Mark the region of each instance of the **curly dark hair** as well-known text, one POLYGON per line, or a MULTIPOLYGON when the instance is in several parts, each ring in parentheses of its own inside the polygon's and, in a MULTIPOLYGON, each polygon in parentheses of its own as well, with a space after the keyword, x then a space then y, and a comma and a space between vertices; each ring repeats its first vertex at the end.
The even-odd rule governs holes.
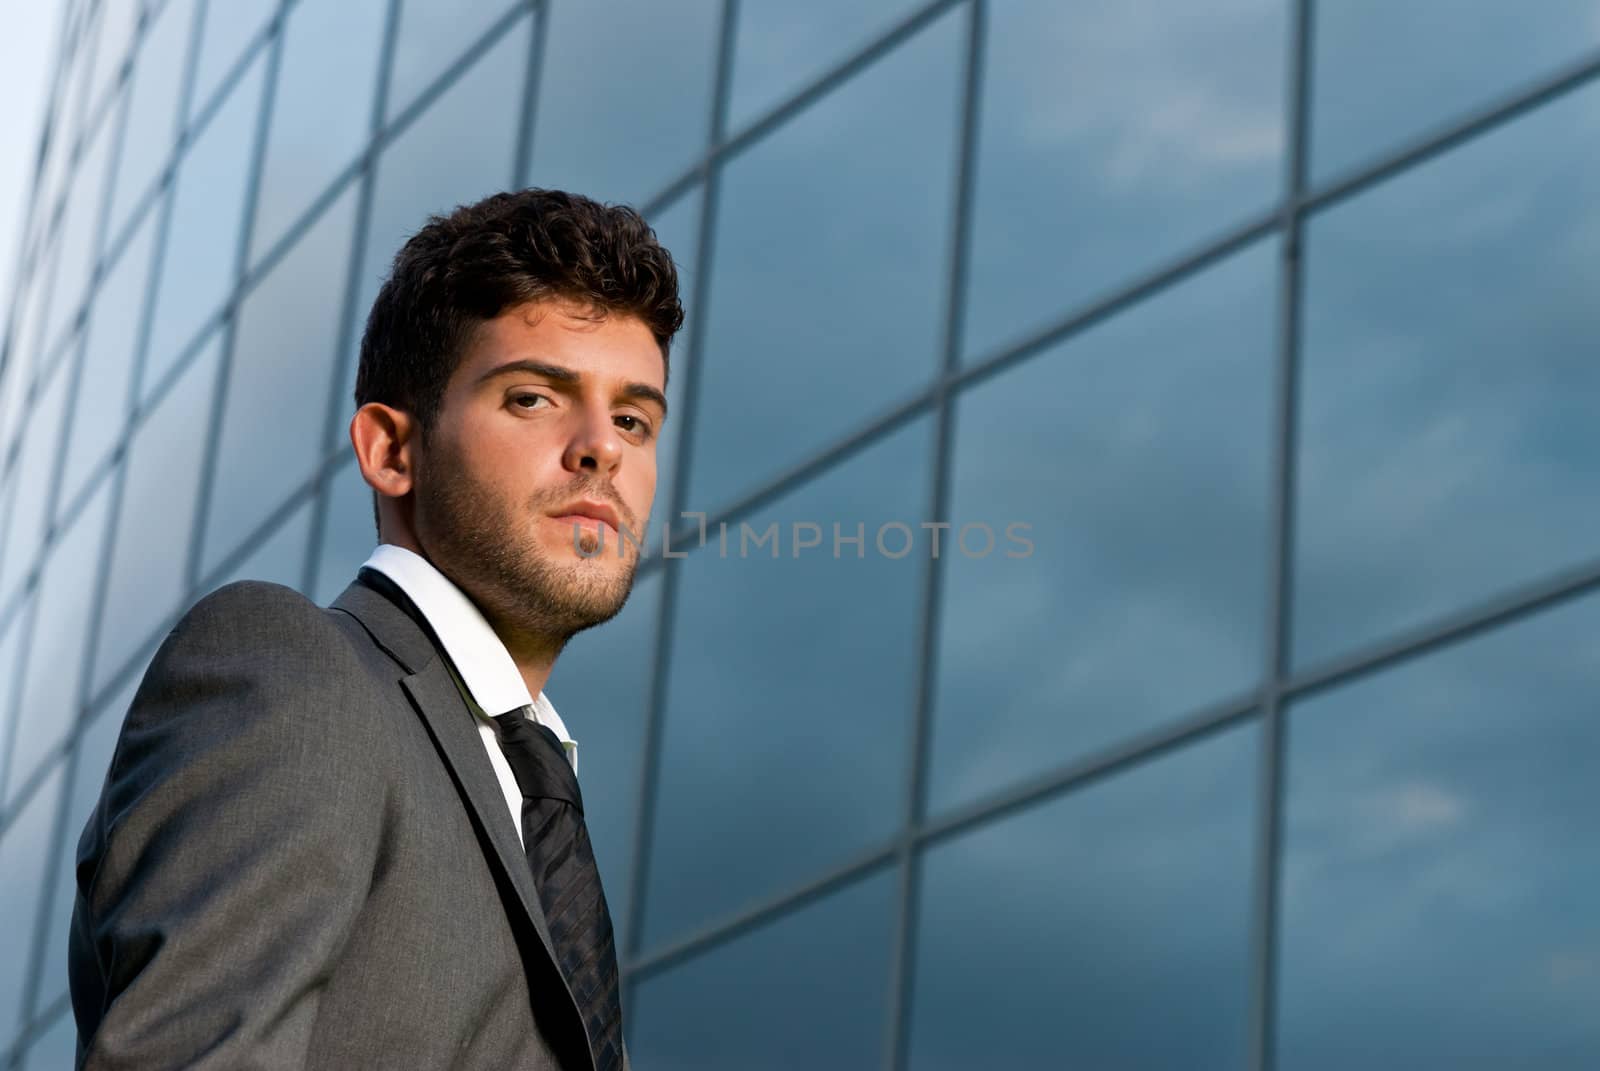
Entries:
POLYGON ((556 190, 532 188, 496 194, 431 219, 401 248, 371 309, 361 344, 355 391, 356 406, 377 401, 413 414, 424 436, 438 415, 446 385, 478 326, 514 306, 546 297, 587 303, 597 314, 634 314, 652 330, 667 363, 671 341, 684 320, 674 260, 642 217, 626 205, 604 205, 584 196, 556 190))

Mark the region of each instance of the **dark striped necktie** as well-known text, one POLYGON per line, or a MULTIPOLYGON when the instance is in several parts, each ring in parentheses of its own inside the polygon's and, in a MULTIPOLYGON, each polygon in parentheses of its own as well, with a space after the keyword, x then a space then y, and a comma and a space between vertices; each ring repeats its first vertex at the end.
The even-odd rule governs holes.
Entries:
POLYGON ((584 1017, 597 1071, 618 1071, 622 1066, 622 1017, 613 930, 583 814, 583 804, 576 777, 556 734, 530 716, 531 708, 525 707, 495 717, 503 750, 522 794, 522 840, 560 965, 584 1017))

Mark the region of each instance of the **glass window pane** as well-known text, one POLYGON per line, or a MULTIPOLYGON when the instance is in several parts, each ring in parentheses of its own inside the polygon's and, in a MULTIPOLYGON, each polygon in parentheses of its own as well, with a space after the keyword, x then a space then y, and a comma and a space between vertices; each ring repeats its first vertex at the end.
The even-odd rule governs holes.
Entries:
POLYGON ((17 1071, 62 1071, 74 1067, 77 1034, 74 1016, 69 1009, 58 1014, 50 1027, 37 1037, 30 1045, 22 1059, 17 1071))
POLYGON ((945 298, 960 64, 965 19, 953 12, 727 165, 721 197, 707 331, 706 366, 700 384, 691 490, 695 509, 718 509, 759 479, 798 462, 931 379, 939 365, 940 312, 945 298))
POLYGON ((243 57, 249 45, 258 40, 265 40, 264 32, 280 5, 279 0, 207 0, 189 108, 190 118, 201 113, 219 89, 226 76, 243 57))
POLYGON ((68 936, 76 889, 76 856, 79 840, 100 795, 128 708, 143 677, 144 666, 137 667, 118 691, 94 713, 92 721, 81 731, 71 761, 73 767, 64 820, 60 833, 61 842, 47 918, 46 941, 35 1008, 43 1008, 68 992, 68 936))
POLYGON ((936 681, 929 797, 936 810, 963 803, 1096 752, 1254 686, 1261 671, 1275 319, 1274 244, 1264 242, 983 383, 956 399, 950 521, 936 681), (983 712, 982 732, 967 729, 974 710, 983 712))
POLYGON ((89 82, 85 118, 86 123, 97 115, 106 95, 117 80, 128 59, 134 43, 141 12, 142 0, 102 0, 97 9, 98 28, 95 37, 92 74, 89 82))
POLYGON ((94 623, 98 579, 110 510, 111 486, 108 482, 94 495, 52 549, 43 574, 15 728, 6 794, 8 804, 38 765, 65 740, 79 713, 82 678, 88 640, 94 623))
POLYGON ((112 194, 107 236, 120 234, 134 207, 140 203, 171 155, 179 126, 178 106, 183 77, 186 72, 196 0, 167 0, 146 34, 137 55, 116 180, 112 194))
POLYGON ((251 243, 251 262, 259 261, 368 142, 387 0, 303 0, 289 11, 251 243))
POLYGON ((674 567, 685 570, 679 592, 659 781, 645 936, 651 944, 660 944, 781 892, 886 841, 901 824, 914 692, 920 583, 926 567, 920 553, 907 552, 893 524, 914 525, 928 502, 932 427, 922 418, 728 531, 708 530, 706 544, 674 567), (844 543, 860 533, 862 546, 844 543))
POLYGON ((699 275, 697 263, 702 196, 702 187, 696 186, 648 219, 660 243, 671 253, 678 274, 679 296, 687 317, 670 347, 667 378, 668 418, 662 426, 657 442, 657 483, 649 527, 653 531, 669 519, 676 478, 676 456, 688 426, 683 393, 692 346, 693 323, 689 319, 699 275))
POLYGON ((20 600, 6 618, 0 618, 0 661, 0 788, 4 788, 5 772, 8 768, 12 728, 12 715, 20 694, 23 671, 22 654, 32 617, 33 600, 20 600))
POLYGON ((1281 186, 1287 3, 1197 4, 1181 0, 1128 0, 1119 3, 1063 4, 1053 0, 1019 0, 989 5, 964 344, 968 357, 982 357, 1270 207, 1281 186))
POLYGON ((91 307, 79 381, 71 406, 72 411, 58 510, 75 501, 90 479, 103 473, 108 455, 123 433, 132 407, 131 391, 136 343, 143 322, 158 213, 148 213, 111 268, 91 307))
POLYGON ((356 314, 341 393, 345 426, 354 412, 353 399, 360 335, 368 313, 399 249, 432 216, 507 188, 512 179, 519 109, 505 104, 521 97, 533 19, 527 17, 485 54, 385 149, 378 162, 355 305, 356 314))
POLYGON ((0 930, 0 1035, 10 1040, 21 1022, 25 989, 33 960, 33 948, 52 836, 55 829, 62 788, 64 762, 59 762, 23 805, 0 838, 0 874, 7 876, 0 884, 0 917, 9 921, 0 930))
POLYGON ((1313 218, 1308 226, 1296 536, 1294 655, 1300 664, 1416 626, 1594 555, 1600 523, 1600 420, 1595 419, 1600 377, 1593 346, 1600 333, 1596 265, 1600 263, 1600 87, 1590 86, 1313 218))
POLYGON ((275 530, 241 562, 209 586, 212 590, 240 580, 261 580, 299 589, 302 583, 310 530, 311 510, 315 497, 307 497, 275 530))
POLYGON ((117 124, 113 121, 104 124, 86 148, 74 174, 57 239, 59 246, 54 265, 55 273, 41 340, 44 354, 54 354, 73 319, 82 307, 98 254, 109 158, 117 124))
POLYGON ((578 759, 588 828, 611 915, 621 941, 623 921, 628 917, 636 814, 659 604, 661 582, 659 571, 638 581, 623 611, 609 623, 575 636, 560 655, 545 691, 579 746, 578 759))
MULTIPOLYGON (((525 5, 518 0, 484 0, 466 6, 453 0, 401 0, 386 106, 388 118, 392 118, 412 103, 420 93, 447 70, 463 52, 511 10, 525 5)), ((519 111, 523 87, 519 84, 511 94, 500 99, 497 107, 513 112, 519 111)))
POLYGON ((29 414, 18 464, 16 483, 7 517, 0 519, 7 527, 3 557, 0 561, 0 608, 8 605, 33 566, 47 531, 50 495, 52 491, 71 377, 69 368, 58 368, 29 414))
MULTIPOLYGON (((1145 1068, 1241 1068, 1248 1065, 1258 732, 1251 726, 1207 739, 989 826, 932 847, 926 854, 918 916, 909 1065, 929 1071, 983 1067, 1145 1068)), ((974 711, 970 729, 982 732, 982 715, 974 711)))
MULTIPOLYGON (((629 1054, 636 1066, 701 1071, 738 1071, 758 1067, 766 1071, 811 1071, 818 1068, 866 1068, 878 1066, 886 1027, 887 995, 897 889, 894 871, 881 871, 799 911, 780 918, 680 966, 643 980, 637 988, 637 1006, 623 1010, 630 1025, 629 1054)), ((657 859, 656 867, 676 865, 672 858, 657 859)))
POLYGON ((923 4, 918 0, 815 0, 803 5, 780 0, 742 0, 737 7, 735 54, 729 109, 730 129, 743 128, 885 32, 923 4))
POLYGON ((303 482, 310 478, 324 456, 328 398, 336 372, 336 348, 351 249, 357 190, 351 186, 242 302, 227 385, 202 561, 202 575, 210 573, 303 482))
POLYGON ((92 691, 97 693, 182 605, 187 585, 186 571, 199 489, 200 465, 210 421, 205 415, 213 410, 220 340, 214 335, 132 436, 104 603, 104 619, 96 653, 92 691))
POLYGON ((25 403, 33 380, 45 297, 47 293, 51 266, 47 258, 41 258, 28 280, 20 285, 25 287, 11 311, 9 357, 0 375, 5 377, 6 386, 0 393, 0 467, 11 457, 11 448, 20 436, 25 403))
POLYGON ((1600 633, 1600 598, 1592 595, 1296 704, 1289 724, 1281 926, 1278 1066, 1306 1071, 1435 1067, 1474 1071, 1523 1066, 1570 1069, 1600 1067, 1600 926, 1593 906, 1600 898, 1593 823, 1600 801, 1594 758, 1600 751, 1600 667, 1593 638, 1600 633))
POLYGON ((373 492, 361 477, 359 468, 352 457, 346 461, 328 484, 324 492, 330 496, 318 559, 316 583, 312 597, 320 606, 332 603, 355 577, 360 566, 377 546, 376 529, 373 507, 373 492))
POLYGON ((641 203, 683 174, 707 149, 710 97, 716 66, 721 0, 661 4, 650 0, 604 0, 598 3, 554 4, 550 10, 534 119, 531 185, 571 190, 607 202, 641 203), (596 71, 627 71, 627 77, 596 77, 596 71))
POLYGON ((237 248, 261 104, 263 62, 256 60, 187 151, 178 172, 143 374, 141 396, 146 403, 202 327, 232 292, 237 276, 237 248))
POLYGON ((1592 0, 1547 0, 1532 6, 1500 0, 1481 0, 1465 6, 1457 0, 1341 0, 1315 5, 1312 161, 1316 177, 1325 178, 1479 108, 1584 56, 1600 42, 1600 20, 1592 0))

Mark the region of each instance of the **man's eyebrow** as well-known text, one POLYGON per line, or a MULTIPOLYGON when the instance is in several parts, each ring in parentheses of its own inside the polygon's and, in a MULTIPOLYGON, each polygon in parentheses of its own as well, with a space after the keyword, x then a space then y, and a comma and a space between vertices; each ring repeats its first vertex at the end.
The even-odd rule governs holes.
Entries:
MULTIPOLYGON (((578 384, 581 374, 571 368, 525 358, 503 363, 483 373, 479 378, 480 384, 503 375, 519 372, 541 376, 568 385, 578 384)), ((667 399, 661 391, 649 384, 638 382, 629 382, 622 385, 621 394, 626 397, 653 402, 660 407, 664 420, 668 409, 667 399)))

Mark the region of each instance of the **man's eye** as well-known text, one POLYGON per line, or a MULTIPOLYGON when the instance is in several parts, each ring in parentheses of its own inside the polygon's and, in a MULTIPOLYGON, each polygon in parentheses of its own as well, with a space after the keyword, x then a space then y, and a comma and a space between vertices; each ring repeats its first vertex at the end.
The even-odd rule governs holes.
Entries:
POLYGON ((617 417, 617 420, 630 422, 624 426, 624 430, 632 432, 637 432, 646 435, 650 433, 649 425, 644 421, 638 417, 627 414, 622 414, 617 417))
POLYGON ((513 396, 513 402, 520 407, 527 409, 535 407, 534 403, 539 400, 549 401, 545 395, 530 393, 521 393, 513 396))

